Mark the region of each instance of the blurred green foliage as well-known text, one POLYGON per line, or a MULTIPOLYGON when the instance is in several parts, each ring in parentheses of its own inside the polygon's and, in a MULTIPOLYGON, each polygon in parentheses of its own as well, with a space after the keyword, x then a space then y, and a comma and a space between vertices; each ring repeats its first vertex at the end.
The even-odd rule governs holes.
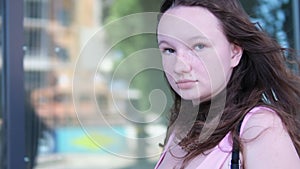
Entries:
MULTIPOLYGON (((111 49, 122 55, 118 60, 115 60, 114 66, 117 67, 126 57, 130 56, 136 52, 146 49, 157 48, 156 33, 147 33, 139 34, 123 39, 119 40, 118 38, 122 37, 127 34, 129 34, 132 32, 139 32, 139 30, 144 30, 145 27, 150 24, 157 24, 155 23, 148 23, 147 20, 131 19, 130 18, 124 26, 120 25, 120 26, 110 28, 107 33, 107 40, 114 42, 118 41, 118 43, 111 49)), ((130 84, 132 88, 138 89, 142 92, 142 96, 139 100, 131 103, 138 109, 144 111, 150 108, 149 96, 150 92, 156 89, 160 89, 167 95, 169 108, 172 103, 172 101, 168 87, 168 86, 164 78, 164 72, 152 69, 140 72, 131 82, 130 84)), ((158 12, 161 4, 163 0, 140 1, 142 0, 114 0, 107 13, 107 15, 104 19, 105 23, 109 24, 115 21, 117 21, 123 17, 127 17, 132 14, 147 12, 158 12)), ((124 78, 126 73, 137 70, 143 65, 147 68, 147 63, 152 62, 151 57, 142 57, 145 58, 141 61, 140 59, 135 63, 128 67, 127 72, 124 70, 124 78)), ((166 112, 170 109, 166 108, 166 112)))

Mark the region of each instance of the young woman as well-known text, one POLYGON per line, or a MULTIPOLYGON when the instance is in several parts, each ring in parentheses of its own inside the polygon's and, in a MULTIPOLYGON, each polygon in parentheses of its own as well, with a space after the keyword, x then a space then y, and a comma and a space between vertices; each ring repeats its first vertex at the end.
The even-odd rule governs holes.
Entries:
POLYGON ((161 51, 164 70, 168 81, 175 95, 175 100, 171 115, 163 153, 155 169, 175 169, 179 168, 202 169, 236 168, 257 169, 300 169, 300 130, 299 119, 300 97, 300 82, 298 77, 285 67, 287 51, 279 46, 277 42, 271 38, 257 25, 252 23, 240 4, 238 0, 167 0, 162 4, 157 31, 158 46, 161 51))

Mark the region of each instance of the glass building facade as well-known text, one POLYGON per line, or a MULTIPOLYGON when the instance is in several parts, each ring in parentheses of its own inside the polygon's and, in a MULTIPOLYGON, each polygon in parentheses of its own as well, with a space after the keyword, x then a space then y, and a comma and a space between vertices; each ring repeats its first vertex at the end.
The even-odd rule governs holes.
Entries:
MULTIPOLYGON (((146 29, 156 24, 142 19, 144 17, 152 19, 153 13, 158 11, 161 0, 148 1, 130 0, 3 0, 0 4, 0 46, 1 94, 0 127, 1 131, 0 142, 0 168, 7 169, 47 169, 91 169, 95 168, 130 169, 154 168, 156 162, 162 149, 158 143, 163 143, 167 118, 167 113, 172 103, 167 85, 163 80, 163 73, 160 68, 159 59, 152 62, 148 58, 136 59, 140 55, 157 55, 155 40, 155 31, 146 29), (147 63, 154 65, 155 69, 146 67, 147 63), (148 14, 140 18, 138 14, 148 14), (126 33, 132 34, 127 38, 126 33)), ((300 11, 299 0, 240 0, 253 21, 258 23, 283 46, 300 50, 300 11)))

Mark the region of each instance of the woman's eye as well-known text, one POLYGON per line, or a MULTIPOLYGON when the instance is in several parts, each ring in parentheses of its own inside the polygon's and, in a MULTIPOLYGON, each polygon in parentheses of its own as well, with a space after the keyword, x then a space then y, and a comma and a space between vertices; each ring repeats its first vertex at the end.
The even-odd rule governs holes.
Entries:
POLYGON ((170 48, 166 48, 162 50, 163 54, 169 55, 175 53, 175 50, 170 48))
POLYGON ((194 46, 194 50, 198 51, 204 48, 206 46, 202 44, 198 44, 194 46))

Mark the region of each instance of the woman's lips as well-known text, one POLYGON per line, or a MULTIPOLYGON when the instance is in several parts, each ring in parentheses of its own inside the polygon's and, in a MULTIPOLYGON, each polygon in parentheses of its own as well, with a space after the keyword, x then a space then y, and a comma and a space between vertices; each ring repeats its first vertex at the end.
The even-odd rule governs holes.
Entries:
POLYGON ((198 83, 198 80, 193 80, 183 79, 185 80, 180 80, 176 82, 177 85, 179 89, 189 89, 195 86, 196 83, 198 83))

